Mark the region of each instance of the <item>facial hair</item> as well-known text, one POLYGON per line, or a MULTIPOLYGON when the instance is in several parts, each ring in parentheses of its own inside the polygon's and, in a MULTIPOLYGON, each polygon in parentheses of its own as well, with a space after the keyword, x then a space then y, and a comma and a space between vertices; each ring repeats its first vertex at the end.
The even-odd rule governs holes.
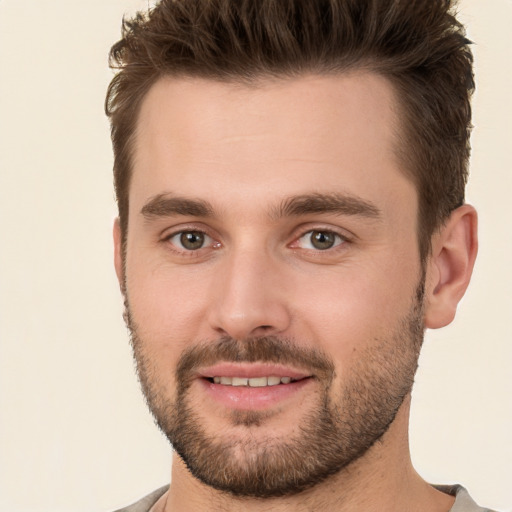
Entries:
POLYGON ((424 278, 422 278, 409 311, 385 338, 373 340, 367 348, 361 350, 352 367, 348 368, 335 389, 335 365, 328 355, 315 348, 306 348, 292 339, 270 336, 239 341, 226 337, 213 341, 199 343, 182 353, 175 372, 177 387, 174 396, 168 396, 165 385, 155 370, 155 363, 140 336, 127 304, 125 315, 130 330, 135 361, 144 396, 157 424, 191 472, 202 483, 235 496, 265 498, 294 495, 316 485, 342 470, 365 454, 388 430, 405 398, 411 392, 423 337, 423 312, 424 278), (314 375, 319 385, 314 407, 304 414, 294 434, 284 438, 251 434, 251 429, 256 429, 268 419, 266 411, 233 411, 230 416, 232 426, 246 426, 247 435, 237 437, 209 431, 202 421, 199 412, 192 402, 189 391, 198 367, 211 365, 220 361, 237 362, 275 362, 306 370, 314 375))

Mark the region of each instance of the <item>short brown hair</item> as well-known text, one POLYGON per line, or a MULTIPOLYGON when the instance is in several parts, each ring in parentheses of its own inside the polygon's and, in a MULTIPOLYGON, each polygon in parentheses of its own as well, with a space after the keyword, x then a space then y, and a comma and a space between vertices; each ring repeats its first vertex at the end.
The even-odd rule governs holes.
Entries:
POLYGON ((123 20, 122 37, 110 50, 110 66, 119 70, 108 87, 105 108, 110 119, 114 154, 114 180, 123 237, 127 234, 129 188, 134 134, 141 102, 152 85, 162 76, 188 76, 224 81, 250 82, 267 77, 291 77, 307 73, 328 74, 359 68, 375 72, 389 79, 397 94, 402 131, 397 150, 404 172, 415 182, 419 197, 419 246, 422 259, 429 254, 431 236, 455 208, 463 204, 470 147, 471 113, 470 98, 474 88, 471 53, 464 29, 455 17, 453 0, 163 0, 146 13, 138 13, 132 20, 123 20))

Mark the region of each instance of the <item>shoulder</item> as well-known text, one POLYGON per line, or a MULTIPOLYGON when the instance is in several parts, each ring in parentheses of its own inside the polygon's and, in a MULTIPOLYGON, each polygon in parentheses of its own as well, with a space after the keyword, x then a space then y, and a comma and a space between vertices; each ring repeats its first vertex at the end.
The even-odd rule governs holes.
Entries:
POLYGON ((481 507, 473 500, 466 489, 460 485, 435 485, 434 487, 439 490, 456 498, 453 506, 449 512, 495 512, 490 509, 481 507))
POLYGON ((168 489, 168 485, 160 488, 156 490, 129 506, 121 509, 116 510, 115 512, 149 512, 151 508, 158 500, 168 489))

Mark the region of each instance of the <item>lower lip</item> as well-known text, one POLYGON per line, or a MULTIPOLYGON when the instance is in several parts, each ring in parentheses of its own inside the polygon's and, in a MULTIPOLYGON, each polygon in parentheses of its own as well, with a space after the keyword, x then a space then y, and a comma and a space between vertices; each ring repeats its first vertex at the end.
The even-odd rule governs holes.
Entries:
POLYGON ((207 395, 217 402, 231 409, 244 410, 264 410, 276 405, 280 405, 284 402, 293 397, 306 387, 312 384, 313 378, 307 378, 287 384, 281 384, 273 386, 260 387, 238 386, 230 386, 213 383, 206 379, 199 379, 207 395))

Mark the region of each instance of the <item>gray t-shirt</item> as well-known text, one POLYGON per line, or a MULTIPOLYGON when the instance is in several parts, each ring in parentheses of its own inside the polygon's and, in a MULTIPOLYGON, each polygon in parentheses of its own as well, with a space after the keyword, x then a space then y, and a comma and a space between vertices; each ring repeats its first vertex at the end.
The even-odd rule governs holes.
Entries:
POLYGON ((483 508, 477 505, 471 497, 466 489, 460 485, 434 485, 435 488, 447 494, 454 496, 456 497, 454 504, 449 512, 495 512, 492 510, 487 508, 483 508))
MULTIPOLYGON (((490 509, 479 507, 470 496, 466 489, 459 485, 446 486, 444 485, 434 485, 435 488, 445 493, 456 497, 455 503, 449 512, 495 512, 490 509)), ((169 486, 165 486, 156 490, 135 503, 125 508, 120 509, 114 512, 149 512, 151 508, 167 490, 169 486)))

